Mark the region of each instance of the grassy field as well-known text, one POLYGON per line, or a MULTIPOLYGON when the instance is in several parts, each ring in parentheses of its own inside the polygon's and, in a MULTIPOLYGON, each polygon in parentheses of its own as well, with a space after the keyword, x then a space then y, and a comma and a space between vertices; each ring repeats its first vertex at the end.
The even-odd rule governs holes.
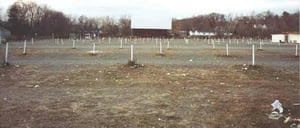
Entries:
MULTIPOLYGON (((247 42, 226 41, 214 42, 215 48, 213 49, 212 43, 205 40, 191 40, 187 43, 183 40, 176 39, 170 41, 168 50, 166 41, 162 40, 163 56, 159 54, 159 41, 151 40, 122 41, 124 46, 120 50, 120 39, 112 39, 110 42, 106 40, 84 41, 76 41, 76 49, 72 49, 72 40, 57 41, 51 40, 40 40, 33 43, 27 41, 27 55, 22 55, 24 42, 10 42, 9 47, 9 55, 8 60, 10 65, 6 67, 0 67, 0 127, 79 127, 167 127, 171 128, 178 127, 220 128, 245 127, 251 128, 262 127, 269 127, 276 128, 289 127, 291 123, 283 124, 284 117, 278 120, 270 120, 266 114, 272 113, 271 103, 277 98, 284 106, 284 116, 300 117, 299 106, 292 105, 299 102, 299 57, 295 55, 295 44, 276 44, 264 41, 263 49, 259 50, 259 41, 247 42), (130 57, 130 44, 134 45, 134 53, 138 66, 128 66, 127 63, 130 57), (252 42, 256 48, 256 65, 251 67, 251 54, 252 42), (96 44, 96 48, 100 53, 92 56, 86 53, 92 49, 93 42, 96 44), (225 44, 229 42, 229 56, 226 56, 225 44)), ((5 47, 2 43, 0 51, 0 59, 3 59, 5 47)))

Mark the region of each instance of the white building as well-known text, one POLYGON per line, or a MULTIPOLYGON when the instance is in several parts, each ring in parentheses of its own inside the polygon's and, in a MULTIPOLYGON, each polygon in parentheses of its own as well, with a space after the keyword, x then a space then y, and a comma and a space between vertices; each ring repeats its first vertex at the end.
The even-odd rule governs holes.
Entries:
POLYGON ((210 36, 214 36, 218 35, 214 32, 200 32, 202 31, 198 32, 197 30, 195 31, 189 31, 189 36, 208 36, 206 37, 210 36))
POLYGON ((272 34, 272 42, 277 43, 285 43, 283 42, 290 43, 300 43, 300 34, 298 33, 285 33, 281 34, 272 34))

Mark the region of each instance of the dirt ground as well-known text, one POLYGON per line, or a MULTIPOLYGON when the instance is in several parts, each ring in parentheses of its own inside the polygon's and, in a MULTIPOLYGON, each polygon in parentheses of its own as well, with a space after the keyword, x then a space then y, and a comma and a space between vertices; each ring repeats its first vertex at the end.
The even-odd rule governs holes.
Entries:
POLYGON ((0 127, 7 128, 71 127, 104 127, 120 127, 179 128, 184 127, 207 128, 249 128, 266 127, 279 128, 290 127, 291 123, 283 124, 284 116, 278 120, 269 119, 267 115, 272 112, 271 103, 277 98, 283 104, 285 117, 290 116, 294 118, 300 118, 300 111, 299 106, 293 104, 300 102, 299 69, 289 65, 299 65, 299 58, 282 52, 267 50, 258 51, 258 60, 268 60, 270 56, 276 56, 270 59, 278 59, 278 65, 271 62, 252 66, 245 62, 249 53, 242 50, 237 50, 230 53, 236 53, 228 57, 223 55, 224 50, 205 48, 200 51, 182 51, 183 54, 178 54, 175 48, 166 51, 166 56, 157 56, 157 54, 140 51, 137 68, 126 65, 128 58, 122 59, 125 49, 107 50, 103 48, 104 53, 97 56, 89 56, 82 52, 70 49, 48 50, 50 49, 39 50, 32 48, 32 52, 25 56, 20 55, 19 47, 14 48, 11 57, 11 65, 4 67, 0 67, 0 127), (64 64, 66 58, 77 58, 85 58, 84 62, 75 59, 64 64), (99 58, 104 63, 90 63, 93 58, 99 58), (219 61, 205 61, 212 57, 219 59, 219 61), (43 57, 57 62, 48 63, 43 57), (113 58, 111 54, 118 54, 117 58, 113 58), (116 59, 118 61, 110 61, 110 58, 116 59), (153 58, 157 60, 152 64, 153 58), (172 61, 178 56, 178 60, 172 61), (184 59, 184 63, 178 62, 184 59), (234 64, 236 60, 241 60, 234 64), (50 54, 49 58, 46 53, 50 54))

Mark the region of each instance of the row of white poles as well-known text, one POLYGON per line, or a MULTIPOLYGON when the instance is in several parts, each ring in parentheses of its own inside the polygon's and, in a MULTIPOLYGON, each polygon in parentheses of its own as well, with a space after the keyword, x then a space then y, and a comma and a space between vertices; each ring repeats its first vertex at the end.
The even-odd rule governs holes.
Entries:
MULTIPOLYGON (((255 63, 255 45, 252 45, 252 64, 254 67, 255 63)), ((8 43, 6 43, 5 59, 5 63, 8 63, 8 43)), ((131 45, 131 53, 130 60, 132 61, 134 60, 133 53, 133 45, 131 45)), ((24 43, 23 54, 26 54, 26 47, 27 49, 26 42, 27 42, 25 39, 24 43)), ((229 56, 229 47, 227 42, 226 45, 226 56, 229 56)), ((298 56, 298 44, 296 44, 295 49, 295 56, 298 56)), ((160 54, 163 54, 162 49, 162 44, 160 40, 160 54)), ((94 55, 96 51, 95 50, 95 43, 93 43, 93 48, 92 52, 94 55)), ((73 39, 73 48, 75 48, 75 42, 73 39)), ((120 48, 123 48, 122 41, 121 39, 121 44, 120 48)), ((261 42, 260 44, 260 49, 262 49, 261 42)), ((168 48, 169 46, 169 41, 168 43, 168 48)))

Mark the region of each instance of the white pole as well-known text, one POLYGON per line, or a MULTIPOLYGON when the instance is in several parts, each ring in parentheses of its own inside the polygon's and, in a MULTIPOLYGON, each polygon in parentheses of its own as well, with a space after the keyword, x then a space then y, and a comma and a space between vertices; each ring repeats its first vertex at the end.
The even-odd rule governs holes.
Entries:
POLYGON ((296 51, 295 56, 298 56, 298 44, 296 44, 296 49, 295 47, 296 51))
POLYGON ((228 57, 229 53, 228 42, 227 44, 226 42, 226 54, 228 57))
POLYGON ((6 46, 5 59, 5 64, 9 63, 8 62, 8 42, 6 42, 6 46))
POLYGON ((73 48, 75 48, 75 40, 73 40, 73 48))
POLYGON ((160 54, 162 54, 162 42, 160 40, 160 54))
POLYGON ((23 53, 24 54, 26 54, 26 41, 27 43, 26 39, 24 42, 23 53))
POLYGON ((262 49, 262 42, 260 42, 260 48, 258 49, 262 49))
POLYGON ((2 40, 2 34, 0 30, 0 45, 2 42, 1 43, 2 40))
POLYGON ((133 45, 131 45, 131 56, 130 60, 132 63, 134 58, 133 57, 133 45))
POLYGON ((31 44, 34 44, 34 39, 32 37, 31 42, 31 44))
POLYGON ((123 40, 121 38, 120 43, 120 49, 124 48, 123 47, 123 40))
POLYGON ((212 41, 213 49, 215 49, 215 47, 214 40, 212 41))
POLYGON ((256 46, 252 45, 252 66, 256 65, 255 64, 255 47, 256 46))
POLYGON ((92 53, 95 54, 95 43, 93 43, 93 49, 92 53))
POLYGON ((170 46, 170 41, 168 39, 167 43, 167 47, 169 50, 170 46))

